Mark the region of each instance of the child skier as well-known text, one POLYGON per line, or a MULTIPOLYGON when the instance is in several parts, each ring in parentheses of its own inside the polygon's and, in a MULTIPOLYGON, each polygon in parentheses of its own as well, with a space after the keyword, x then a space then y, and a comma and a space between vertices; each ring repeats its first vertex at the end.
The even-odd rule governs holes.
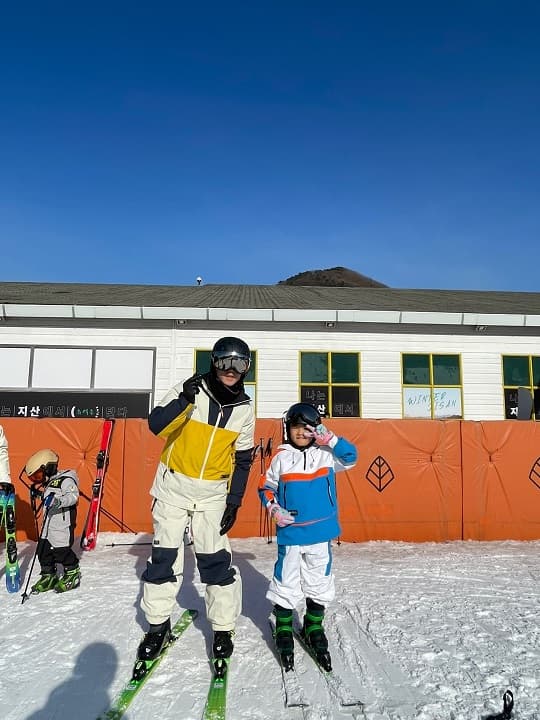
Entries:
POLYGON ((340 534, 337 512, 335 472, 354 467, 357 456, 356 447, 343 438, 339 438, 321 423, 321 418, 316 408, 308 403, 296 403, 286 412, 284 426, 285 444, 280 445, 259 487, 261 501, 277 525, 278 558, 266 597, 274 603, 273 611, 276 623, 275 641, 284 669, 289 670, 294 667, 293 611, 305 597, 306 607, 302 631, 303 640, 310 646, 320 665, 326 670, 331 670, 331 659, 328 649, 328 642, 322 626, 326 606, 334 599, 335 591, 332 569, 331 540, 340 534))
POLYGON ((53 589, 57 592, 64 592, 80 587, 80 577, 79 560, 72 548, 76 521, 76 514, 79 495, 79 480, 75 470, 58 471, 59 456, 49 448, 37 452, 29 458, 25 466, 25 471, 32 484, 31 489, 33 497, 43 498, 43 526, 37 549, 37 557, 41 567, 41 577, 32 587, 32 592, 36 593, 45 592, 53 589), (64 572, 62 576, 57 576, 57 564, 62 565, 64 572))

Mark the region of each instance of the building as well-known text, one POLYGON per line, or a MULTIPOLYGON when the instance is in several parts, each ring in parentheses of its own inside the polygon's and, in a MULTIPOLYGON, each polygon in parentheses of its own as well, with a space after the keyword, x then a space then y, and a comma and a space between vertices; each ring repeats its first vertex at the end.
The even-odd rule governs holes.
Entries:
POLYGON ((0 411, 3 417, 143 417, 172 384, 192 374, 195 369, 207 369, 209 351, 216 339, 225 335, 240 335, 253 349, 253 365, 246 382, 259 418, 278 418, 289 405, 301 399, 314 402, 331 417, 497 420, 517 418, 517 389, 526 388, 533 402, 532 418, 540 420, 540 293, 528 293, 391 289, 384 287, 328 287, 225 285, 166 286, 34 283, 0 283, 0 411))

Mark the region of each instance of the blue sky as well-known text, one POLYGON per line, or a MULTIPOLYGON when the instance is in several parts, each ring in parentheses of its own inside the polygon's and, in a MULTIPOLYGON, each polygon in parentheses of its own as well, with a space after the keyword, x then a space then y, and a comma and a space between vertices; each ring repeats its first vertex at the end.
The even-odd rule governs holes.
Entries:
POLYGON ((0 28, 0 238, 3 248, 0 281, 99 282, 190 285, 199 274, 205 283, 272 284, 304 270, 345 266, 394 287, 539 291, 540 171, 540 5, 536 2, 432 2, 297 1, 249 2, 97 2, 90 3, 32 2, 4 6, 0 28))

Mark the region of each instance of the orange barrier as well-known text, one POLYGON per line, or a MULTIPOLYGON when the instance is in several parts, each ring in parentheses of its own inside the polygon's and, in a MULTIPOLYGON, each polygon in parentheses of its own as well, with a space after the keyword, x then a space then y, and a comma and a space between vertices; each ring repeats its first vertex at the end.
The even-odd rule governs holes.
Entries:
POLYGON ((389 540, 418 541, 443 541, 461 538, 461 482, 459 421, 389 420, 334 420, 327 423, 336 434, 342 435, 355 444, 358 450, 358 462, 353 470, 337 474, 342 538, 346 541, 389 540))
MULTIPOLYGON (((352 542, 374 540, 433 541, 461 539, 540 539, 540 427, 539 423, 508 421, 475 422, 463 421, 330 419, 328 426, 354 443, 360 453, 355 469, 338 474, 338 492, 343 540, 352 542)), ((95 474, 95 461, 101 435, 102 421, 93 419, 52 419, 6 418, 1 420, 8 440, 12 478, 16 488, 18 539, 37 537, 28 492, 17 478, 28 457, 38 449, 50 447, 60 454, 60 469, 74 468, 79 474, 81 492, 89 497, 95 474)), ((100 529, 106 531, 152 532, 149 493, 163 442, 151 434, 144 419, 116 420, 113 433, 109 467, 106 478, 100 529)), ((256 492, 260 474, 271 458, 258 452, 250 474, 246 495, 231 537, 264 536, 269 529, 256 492)), ((255 442, 266 450, 275 450, 281 441, 281 419, 259 419, 256 424, 255 442)), ((81 532, 89 502, 81 496, 78 515, 77 535, 81 532)))
POLYGON ((529 540, 540 539, 540 422, 493 421, 489 422, 462 422, 463 473, 463 538, 473 540, 502 540, 506 539, 529 540))

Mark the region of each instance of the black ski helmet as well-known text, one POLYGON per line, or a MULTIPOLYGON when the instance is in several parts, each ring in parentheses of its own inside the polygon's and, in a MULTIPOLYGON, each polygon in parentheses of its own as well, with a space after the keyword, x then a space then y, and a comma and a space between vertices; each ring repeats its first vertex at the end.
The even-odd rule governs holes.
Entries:
POLYGON ((211 353, 211 359, 212 365, 218 369, 226 370, 232 367, 235 370, 240 373, 243 378, 249 370, 251 359, 251 355, 249 347, 244 341, 239 338, 233 337, 223 337, 216 342, 211 353))
POLYGON ((290 407, 285 415, 284 421, 285 427, 285 437, 288 442, 294 445, 291 441, 289 432, 291 425, 300 425, 298 424, 308 425, 314 428, 318 426, 321 421, 321 417, 317 409, 312 404, 300 402, 295 404, 290 407))

